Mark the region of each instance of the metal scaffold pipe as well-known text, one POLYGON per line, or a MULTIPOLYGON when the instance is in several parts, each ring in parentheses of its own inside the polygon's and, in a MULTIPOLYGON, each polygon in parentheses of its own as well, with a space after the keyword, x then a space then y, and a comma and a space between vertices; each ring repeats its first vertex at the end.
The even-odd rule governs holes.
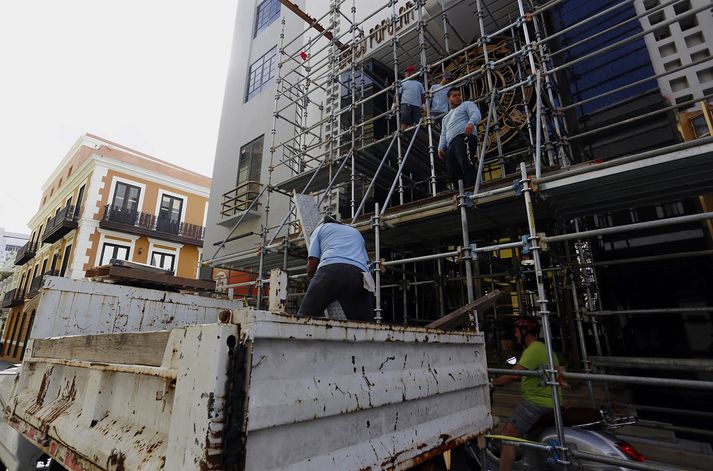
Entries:
POLYGON ((587 315, 602 316, 630 315, 647 314, 669 314, 684 313, 682 314, 690 313, 713 312, 713 307, 677 307, 675 308, 662 308, 640 309, 605 310, 588 311, 587 315))
MULTIPOLYGON (((464 247, 470 247, 470 243, 468 223, 468 217, 466 207, 466 203, 464 194, 463 181, 459 179, 458 184, 459 191, 458 198, 458 204, 460 212, 461 228, 464 247)), ((473 268, 470 259, 466 259, 465 264, 466 280, 467 298, 468 304, 472 303, 475 299, 473 281, 473 268)), ((478 325, 478 318, 476 313, 473 320, 476 326, 476 330, 479 330, 478 325)))
POLYGON ((713 219, 713 212, 705 212, 701 213, 676 217, 643 222, 586 231, 572 233, 554 236, 543 236, 544 242, 549 243, 562 242, 577 239, 581 239, 604 235, 615 234, 653 228, 697 222, 713 219))
POLYGON ((380 323, 382 322, 381 307, 381 272, 380 231, 380 214, 378 201, 375 204, 374 214, 372 218, 372 224, 374 232, 375 242, 375 260, 374 264, 375 286, 375 322, 380 323))
POLYGON ((600 366, 611 367, 617 367, 641 369, 688 371, 699 373, 703 372, 708 373, 713 372, 713 360, 701 358, 696 359, 688 358, 661 358, 655 357, 651 358, 639 357, 605 356, 593 356, 591 359, 592 364, 600 366))
MULTIPOLYGON (((608 383, 635 384, 651 386, 668 387, 678 387, 687 389, 706 390, 713 390, 713 381, 679 379, 675 378, 647 377, 626 375, 617 375, 593 373, 583 373, 567 372, 562 375, 567 379, 574 379, 597 382, 608 383)), ((549 375, 543 371, 516 370, 497 368, 488 368, 488 373, 499 375, 508 375, 549 378, 549 375)))
MULTIPOLYGON (((640 32, 587 54, 560 65, 550 70, 549 73, 553 74, 570 67, 576 64, 590 59, 611 50, 632 42, 665 26, 680 22, 681 20, 711 8, 713 3, 708 3, 671 18, 652 27, 644 29, 640 32)), ((551 54, 556 54, 556 51, 551 54)))
POLYGON ((382 158, 370 183, 361 201, 359 206, 355 212, 352 218, 351 224, 354 224, 357 218, 361 213, 364 207, 364 205, 369 195, 384 164, 388 157, 392 147, 394 143, 398 137, 398 134, 394 134, 388 147, 382 158))
POLYGON ((559 444, 557 448, 560 452, 562 457, 559 461, 563 469, 567 469, 570 463, 567 457, 568 449, 566 445, 559 392, 559 385, 557 379, 557 372, 552 342, 551 328, 549 318, 548 301, 546 297, 540 254, 539 238, 536 231, 535 220, 530 183, 527 173, 525 163, 521 162, 520 166, 521 174, 522 193, 525 201, 526 216, 528 221, 532 255, 535 266, 535 271, 538 297, 537 301, 538 307, 538 314, 541 320, 547 354, 548 382, 552 389, 553 411, 559 444))
MULTIPOLYGON (((391 197, 395 189, 397 182, 401 187, 401 178, 405 164, 410 154, 412 148, 417 136, 420 127, 421 119, 417 124, 408 147, 405 154, 401 157, 399 152, 399 166, 398 170, 387 195, 383 206, 381 210, 381 214, 382 216, 388 207, 391 197)), ((402 205, 404 201, 400 201, 402 205)))
POLYGON ((458 251, 452 251, 448 252, 427 255, 402 259, 385 261, 381 265, 385 267, 393 266, 402 265, 410 263, 421 262, 425 261, 436 260, 458 256, 462 252, 458 251))

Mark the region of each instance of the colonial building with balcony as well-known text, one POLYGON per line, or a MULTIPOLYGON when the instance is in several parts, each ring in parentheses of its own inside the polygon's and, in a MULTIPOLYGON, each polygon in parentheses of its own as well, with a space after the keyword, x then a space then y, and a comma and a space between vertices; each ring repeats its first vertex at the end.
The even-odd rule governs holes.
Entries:
POLYGON ((210 178, 90 134, 82 135, 45 182, 39 208, 28 224, 31 234, 27 243, 16 251, 12 260, 17 270, 12 285, 6 287, 0 301, 8 313, 2 336, 0 360, 19 361, 22 357, 34 318, 33 304, 28 302, 40 291, 45 275, 80 278, 91 268, 107 264, 114 259, 127 260, 172 270, 177 277, 198 278, 210 184, 210 178))
POLYGON ((0 227, 0 333, 4 328, 10 308, 16 305, 15 294, 19 269, 14 263, 18 251, 26 244, 29 239, 29 235, 25 234, 9 232, 0 227))

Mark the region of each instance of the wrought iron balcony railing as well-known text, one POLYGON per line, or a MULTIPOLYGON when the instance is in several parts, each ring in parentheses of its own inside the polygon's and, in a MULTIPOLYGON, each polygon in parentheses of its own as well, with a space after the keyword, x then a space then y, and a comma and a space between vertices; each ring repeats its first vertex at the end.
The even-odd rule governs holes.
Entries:
POLYGON ((167 218, 158 217, 154 215, 111 205, 106 205, 99 227, 176 242, 202 246, 204 237, 205 227, 196 225, 172 221, 167 218))
POLYGON ((22 300, 16 288, 5 293, 0 303, 0 308, 7 308, 16 306, 22 303, 22 300))
POLYGON ((58 212, 47 224, 42 236, 42 242, 47 243, 52 243, 60 239, 72 230, 76 229, 78 225, 77 218, 75 214, 75 205, 67 205, 58 212))
POLYGON ((38 243, 33 241, 30 241, 18 250, 15 260, 15 265, 22 265, 33 258, 36 254, 38 243))
POLYGON ((39 291, 42 286, 43 281, 45 276, 56 276, 60 273, 56 270, 54 271, 47 271, 36 277, 32 279, 29 289, 26 296, 26 299, 30 299, 34 297, 39 291))

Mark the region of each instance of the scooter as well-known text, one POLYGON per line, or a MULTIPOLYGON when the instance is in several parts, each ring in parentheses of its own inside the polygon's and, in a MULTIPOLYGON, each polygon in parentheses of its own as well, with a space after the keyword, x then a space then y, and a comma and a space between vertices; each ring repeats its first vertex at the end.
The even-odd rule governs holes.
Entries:
MULTIPOLYGON (((589 408, 571 407, 562 409, 565 441, 568 449, 628 461, 642 462, 646 458, 630 444, 615 437, 613 431, 626 425, 636 424, 637 418, 633 416, 615 418, 608 411, 589 408)), ((557 448, 559 442, 554 419, 554 414, 550 412, 539 419, 524 439, 519 441, 515 439, 507 444, 516 444, 517 454, 513 469, 518 471, 541 470, 557 470, 562 468, 558 463, 560 457, 557 448)), ((467 458, 474 470, 498 471, 500 464, 499 458, 502 439, 489 439, 484 450, 480 450, 476 444, 468 442, 464 447, 467 458)), ((573 465, 570 469, 582 469, 590 471, 628 471, 629 468, 569 457, 573 465)), ((507 360, 510 365, 517 363, 514 357, 507 360)), ((491 392, 491 406, 494 399, 491 392)))
MULTIPOLYGON (((636 417, 613 418, 608 414, 595 409, 571 407, 563 409, 564 435, 568 449, 629 461, 641 462, 646 459, 630 444, 616 438, 612 432, 617 428, 635 423, 636 417)), ((558 464, 559 455, 555 448, 559 443, 554 423, 554 415, 550 413, 542 417, 533 427, 525 439, 525 444, 517 447, 517 455, 513 470, 557 470, 562 467, 558 464), (527 446, 528 441, 535 446, 527 446), (549 445, 549 450, 545 449, 549 445)), ((475 444, 469 442, 464 448, 474 470, 498 471, 500 463, 499 459, 501 444, 501 440, 488 440, 485 450, 481 452, 475 444), (482 466, 482 458, 485 457, 486 467, 482 466)), ((580 469, 595 471, 627 471, 629 468, 570 457, 572 465, 569 469, 580 469)))

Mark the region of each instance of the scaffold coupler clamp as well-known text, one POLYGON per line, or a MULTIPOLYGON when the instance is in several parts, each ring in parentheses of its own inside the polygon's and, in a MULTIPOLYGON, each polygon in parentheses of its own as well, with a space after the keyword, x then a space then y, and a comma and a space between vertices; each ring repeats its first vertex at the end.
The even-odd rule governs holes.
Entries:
POLYGON ((383 228, 383 223, 381 219, 381 215, 377 213, 371 217, 371 227, 373 228, 377 226, 381 229, 383 228))
POLYGON ((538 248, 539 248, 541 252, 545 252, 548 250, 548 246, 546 237, 545 233, 537 233, 538 248))
POLYGON ((550 370, 545 367, 543 367, 543 371, 545 379, 545 383, 546 385, 551 387, 551 386, 555 385, 559 387, 559 383, 557 379, 557 376, 558 372, 556 369, 552 370, 550 370), (553 376, 556 380, 552 381, 551 377, 552 379, 553 376))
POLYGON ((531 244, 531 237, 528 235, 524 235, 521 237, 522 245, 523 243, 522 250, 522 254, 529 254, 533 248, 531 244))
POLYGON ((473 197, 473 192, 471 192, 466 191, 463 195, 462 201, 462 205, 466 207, 466 208, 470 208, 474 206, 473 197))
POLYGON ((518 197, 522 195, 523 185, 523 181, 519 179, 515 179, 512 186, 513 188, 515 198, 516 197, 518 197))
POLYGON ((549 451, 546 460, 547 464, 552 465, 563 464, 568 465, 572 464, 570 461, 563 459, 564 453, 567 450, 560 443, 558 439, 554 438, 549 438, 544 443, 549 446, 549 451))
POLYGON ((477 261, 478 259, 477 244, 475 243, 471 243, 468 248, 467 250, 469 256, 472 261, 477 261))
POLYGON ((378 260, 374 260, 371 264, 371 268, 373 272, 379 271, 377 272, 384 273, 385 271, 385 266, 383 265, 384 259, 380 259, 378 260))
POLYGON ((457 254, 455 255, 455 259, 456 263, 459 263, 470 256, 466 253, 470 250, 461 246, 457 246, 457 254))

